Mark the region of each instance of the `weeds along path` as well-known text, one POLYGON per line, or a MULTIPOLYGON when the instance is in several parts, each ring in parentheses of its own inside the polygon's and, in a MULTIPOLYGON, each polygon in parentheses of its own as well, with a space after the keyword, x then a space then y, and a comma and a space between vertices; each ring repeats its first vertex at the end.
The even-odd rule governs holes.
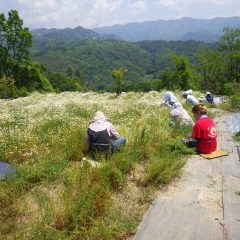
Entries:
POLYGON ((219 148, 229 151, 229 156, 216 159, 210 161, 204 160, 198 156, 194 156, 189 159, 184 172, 185 172, 180 182, 175 185, 170 187, 167 192, 163 193, 153 202, 152 206, 139 227, 134 239, 137 240, 201 240, 239 240, 240 222, 240 161, 237 151, 236 143, 233 142, 232 135, 226 125, 226 113, 222 113, 216 119, 219 135, 219 148))

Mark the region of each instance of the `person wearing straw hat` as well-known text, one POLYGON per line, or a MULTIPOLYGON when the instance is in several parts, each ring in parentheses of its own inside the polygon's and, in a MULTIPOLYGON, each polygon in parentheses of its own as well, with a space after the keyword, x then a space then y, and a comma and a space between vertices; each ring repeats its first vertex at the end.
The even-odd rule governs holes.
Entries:
POLYGON ((199 103, 203 103, 206 102, 206 99, 203 95, 198 98, 199 103))
POLYGON ((119 149, 120 147, 126 143, 126 138, 124 137, 120 137, 118 132, 117 131, 113 126, 109 119, 106 118, 103 112, 99 111, 97 111, 91 121, 87 130, 87 141, 89 149, 89 151, 94 151, 99 148, 104 151, 105 150, 110 146, 115 150, 119 149))
POLYGON ((183 92, 182 96, 185 98, 187 103, 193 106, 196 106, 194 105, 199 104, 199 102, 197 98, 192 95, 192 90, 188 90, 188 91, 183 92))

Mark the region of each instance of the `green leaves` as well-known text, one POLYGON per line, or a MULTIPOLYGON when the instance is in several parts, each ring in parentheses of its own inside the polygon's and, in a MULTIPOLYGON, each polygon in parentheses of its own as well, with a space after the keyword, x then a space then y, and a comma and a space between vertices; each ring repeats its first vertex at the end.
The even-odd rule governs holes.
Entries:
POLYGON ((84 91, 85 89, 83 82, 81 81, 79 77, 75 76, 74 75, 72 71, 71 74, 66 75, 63 73, 48 73, 47 77, 55 90, 56 91, 84 91))
POLYGON ((182 55, 172 54, 171 57, 171 61, 173 65, 172 69, 170 69, 166 68, 162 73, 162 87, 165 88, 174 90, 179 89, 187 89, 189 86, 189 82, 191 75, 188 58, 182 55))
MULTIPOLYGON (((32 35, 28 28, 23 27, 23 20, 19 16, 17 10, 11 10, 8 14, 8 18, 5 18, 4 14, 0 14, 0 82, 0 93, 1 97, 10 98, 18 96, 23 88, 28 90, 29 91, 37 90, 52 91, 52 86, 46 78, 42 73, 41 65, 40 65, 31 61, 29 48, 32 46, 32 35), (9 79, 13 80, 9 85, 9 79)), ((28 91, 24 90, 24 93, 28 91)))
POLYGON ((32 36, 28 28, 24 28, 23 25, 23 21, 19 16, 17 11, 15 10, 11 10, 8 15, 8 19, 6 19, 2 17, 2 32, 1 34, 3 37, 6 49, 7 49, 8 53, 14 60, 19 61, 23 58, 29 59, 28 58, 29 54, 29 50, 27 50, 31 47, 32 43, 32 36))
POLYGON ((215 93, 223 93, 223 88, 224 84, 226 81, 226 60, 225 60, 223 55, 218 51, 212 51, 202 50, 198 52, 198 59, 197 68, 200 73, 201 73, 202 77, 200 81, 200 89, 206 91, 211 91, 215 93))
POLYGON ((112 76, 115 80, 116 95, 117 93, 118 97, 121 93, 123 85, 123 79, 124 77, 127 73, 127 69, 121 68, 117 69, 114 69, 111 74, 112 74, 112 76))
POLYGON ((224 28, 224 33, 220 40, 220 42, 221 48, 226 59, 228 60, 227 65, 228 69, 227 74, 228 79, 232 81, 236 81, 240 82, 240 73, 239 69, 240 57, 240 29, 238 28, 234 29, 234 28, 233 28, 228 27, 224 28))
POLYGON ((224 33, 220 40, 221 48, 227 51, 234 52, 236 50, 240 50, 240 30, 239 28, 233 29, 235 28, 226 27, 225 29, 224 27, 223 33, 224 33))

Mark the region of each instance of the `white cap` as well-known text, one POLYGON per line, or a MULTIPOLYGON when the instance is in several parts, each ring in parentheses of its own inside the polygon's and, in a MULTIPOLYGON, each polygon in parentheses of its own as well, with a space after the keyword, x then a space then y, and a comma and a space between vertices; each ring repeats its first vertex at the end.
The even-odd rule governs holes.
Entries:
POLYGON ((173 104, 173 108, 175 109, 176 108, 182 107, 181 103, 177 102, 173 104))
POLYGON ((182 93, 184 94, 182 94, 183 96, 188 95, 192 95, 192 90, 190 90, 192 89, 188 90, 182 93))

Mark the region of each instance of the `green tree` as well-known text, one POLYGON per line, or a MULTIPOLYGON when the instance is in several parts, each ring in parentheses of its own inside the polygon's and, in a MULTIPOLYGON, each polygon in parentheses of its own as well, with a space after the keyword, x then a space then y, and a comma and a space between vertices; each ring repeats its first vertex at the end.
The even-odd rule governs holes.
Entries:
POLYGON ((23 20, 19 16, 17 10, 11 10, 8 14, 8 18, 6 18, 4 14, 0 14, 0 77, 2 80, 2 85, 6 88, 9 86, 10 97, 12 97, 15 88, 15 86, 20 89, 26 88, 30 91, 37 90, 51 91, 52 89, 51 85, 42 72, 42 69, 40 65, 31 61, 30 56, 30 51, 29 49, 32 45, 32 36, 28 28, 23 26, 23 20))
POLYGON ((2 77, 4 72, 6 68, 7 59, 8 53, 7 48, 3 46, 6 44, 6 19, 4 15, 5 14, 0 14, 0 78, 2 77))
POLYGON ((69 68, 68 66, 67 73, 67 74, 69 77, 73 77, 75 75, 74 70, 71 66, 69 68))
POLYGON ((162 71, 161 79, 162 81, 162 87, 165 88, 172 90, 179 89, 186 89, 190 86, 191 70, 189 64, 188 58, 182 55, 172 54, 171 57, 171 63, 170 67, 172 68, 167 68, 162 71))
POLYGON ((224 85, 226 81, 226 62, 224 58, 220 52, 218 51, 213 51, 201 50, 198 52, 197 61, 197 68, 200 73, 202 77, 201 81, 200 82, 200 89, 205 91, 209 90, 215 93, 222 94, 224 90, 224 85))
POLYGON ((161 80, 161 84, 163 89, 164 88, 171 90, 175 90, 177 88, 175 88, 176 86, 175 81, 174 72, 168 69, 166 69, 162 71, 161 80))
POLYGON ((240 89, 240 83, 233 82, 229 82, 224 85, 225 90, 225 94, 229 96, 230 98, 230 103, 232 107, 232 108, 240 110, 240 93, 239 95, 240 89))
POLYGON ((12 10, 9 12, 9 16, 6 22, 6 39, 7 47, 8 51, 14 60, 19 61, 23 59, 29 59, 29 49, 32 45, 32 36, 28 28, 23 27, 23 21, 19 16, 17 11, 16 10, 12 10))
POLYGON ((15 89, 14 82, 15 82, 14 79, 7 77, 6 78, 5 76, 0 79, 0 98, 11 98, 13 96, 14 92, 14 87, 15 89))
POLYGON ((123 86, 123 81, 124 77, 127 73, 127 69, 121 68, 117 69, 114 69, 111 74, 112 74, 112 76, 115 80, 115 87, 117 96, 119 96, 121 93, 123 86))
POLYGON ((81 92, 85 90, 84 84, 82 82, 78 77, 71 77, 63 73, 53 73, 49 72, 47 76, 53 87, 57 92, 68 91, 79 91, 81 92))
POLYGON ((187 89, 189 86, 190 74, 190 70, 188 58, 182 55, 173 54, 171 58, 172 58, 172 62, 174 63, 175 67, 175 75, 174 73, 175 82, 176 86, 177 86, 181 89, 187 89))
POLYGON ((16 82, 16 86, 19 88, 25 87, 30 91, 38 90, 39 91, 51 91, 53 90, 52 86, 46 77, 42 72, 41 66, 37 63, 29 61, 25 64, 19 64, 17 70, 15 77, 16 82))
POLYGON ((0 73, 1 75, 10 76, 14 75, 14 70, 15 66, 21 62, 25 62, 29 61, 29 53, 30 55, 29 49, 32 44, 32 36, 28 28, 23 28, 23 20, 19 16, 17 10, 11 10, 8 14, 8 19, 5 18, 4 14, 0 14, 0 26, 1 56, 1 60, 3 68, 2 68, 0 73))
POLYGON ((240 30, 239 28, 233 29, 235 28, 226 27, 223 31, 224 33, 220 40, 220 42, 221 48, 225 55, 225 56, 228 60, 228 79, 231 81, 236 81, 240 82, 240 30))

